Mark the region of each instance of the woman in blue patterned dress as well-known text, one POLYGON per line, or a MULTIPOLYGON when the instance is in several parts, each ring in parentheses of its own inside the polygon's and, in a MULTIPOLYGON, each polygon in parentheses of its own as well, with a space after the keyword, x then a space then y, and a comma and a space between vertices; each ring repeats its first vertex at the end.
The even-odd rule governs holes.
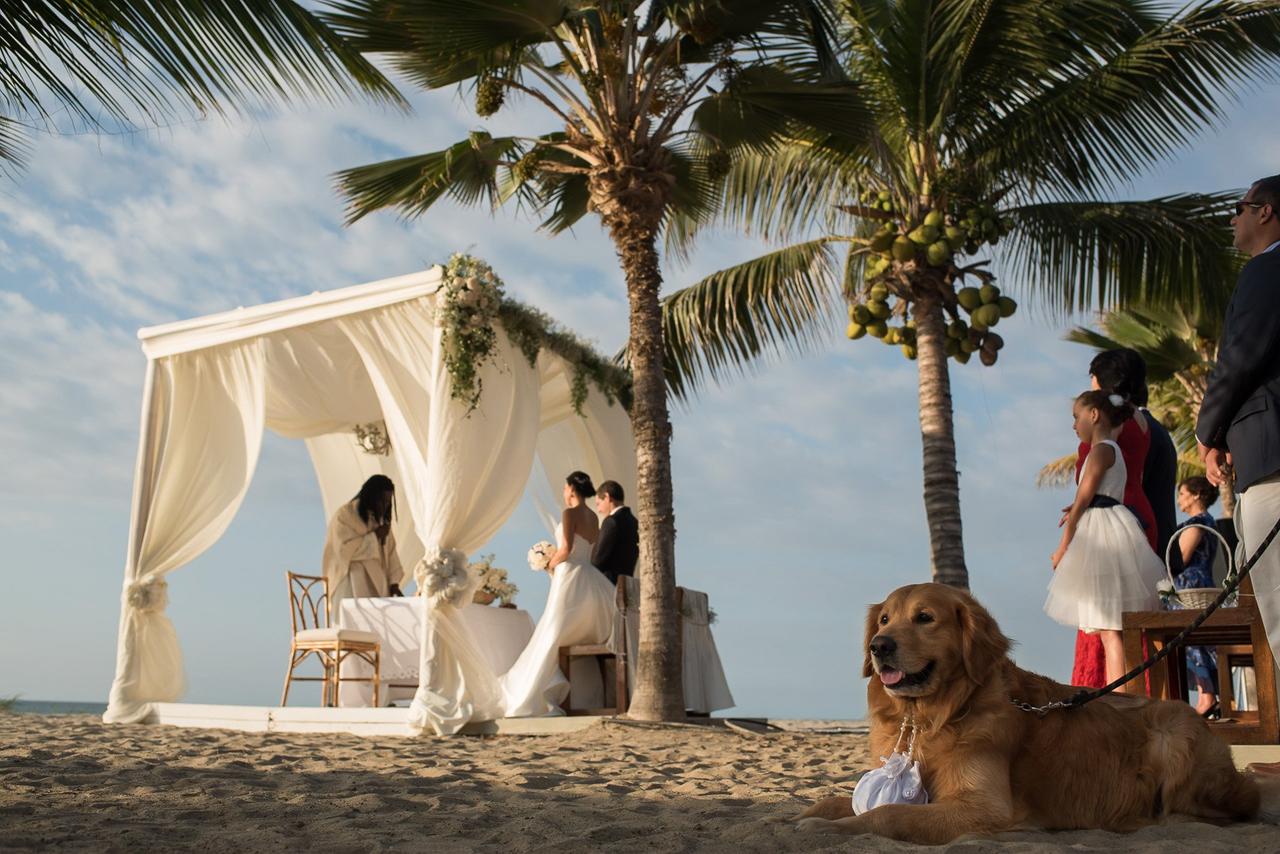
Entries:
MULTIPOLYGON (((1219 543, 1216 537, 1201 529, 1186 527, 1197 523, 1214 529, 1215 521, 1207 509, 1218 499, 1219 491, 1205 477, 1195 476, 1182 481, 1178 486, 1177 499, 1179 509, 1190 517, 1179 525, 1173 536, 1181 553, 1183 569, 1174 579, 1174 585, 1177 589, 1214 587, 1213 563, 1219 543)), ((1206 647, 1190 646, 1186 649, 1189 674, 1198 691, 1197 712, 1207 717, 1216 717, 1218 713, 1216 652, 1206 647)))

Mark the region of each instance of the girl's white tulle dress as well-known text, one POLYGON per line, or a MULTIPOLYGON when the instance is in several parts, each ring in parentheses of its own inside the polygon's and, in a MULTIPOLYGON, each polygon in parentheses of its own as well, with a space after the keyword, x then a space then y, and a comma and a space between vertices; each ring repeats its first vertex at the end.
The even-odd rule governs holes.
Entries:
POLYGON ((1044 609, 1049 616, 1060 623, 1090 632, 1122 629, 1122 612, 1156 610, 1159 606, 1157 583, 1166 576, 1162 563, 1151 548, 1135 514, 1122 504, 1127 473, 1120 447, 1113 441, 1106 440, 1096 446, 1109 445, 1114 449, 1115 462, 1104 474, 1096 495, 1119 502, 1111 506, 1092 506, 1083 513, 1075 534, 1050 581, 1044 609))

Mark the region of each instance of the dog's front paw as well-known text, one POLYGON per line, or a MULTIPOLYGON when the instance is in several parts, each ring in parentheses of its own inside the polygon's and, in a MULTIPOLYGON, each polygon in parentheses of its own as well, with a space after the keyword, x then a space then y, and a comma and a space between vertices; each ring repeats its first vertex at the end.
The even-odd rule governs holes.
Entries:
POLYGON ((797 832, 810 833, 814 833, 829 832, 835 823, 825 818, 810 817, 801 820, 797 823, 796 828, 797 832))
POLYGON ((785 814, 781 813, 769 816, 760 820, 767 824, 786 824, 798 820, 799 817, 793 811, 785 814))

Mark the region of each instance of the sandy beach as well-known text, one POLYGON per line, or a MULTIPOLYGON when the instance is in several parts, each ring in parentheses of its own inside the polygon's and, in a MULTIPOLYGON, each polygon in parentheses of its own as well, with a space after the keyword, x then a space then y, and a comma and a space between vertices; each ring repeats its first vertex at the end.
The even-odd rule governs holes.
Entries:
POLYGON ((1255 824, 1222 828, 1192 822, 1153 828, 1125 837, 1101 832, 1015 833, 928 849, 867 837, 808 836, 761 820, 839 790, 869 761, 863 736, 784 733, 757 735, 702 728, 664 729, 608 724, 565 735, 404 739, 329 735, 270 734, 151 726, 107 726, 88 716, 0 715, 0 850, 140 851, 197 848, 210 851, 315 850, 334 852, 413 850, 444 852, 708 851, 712 852, 961 850, 975 851, 1280 851, 1280 828, 1255 824))

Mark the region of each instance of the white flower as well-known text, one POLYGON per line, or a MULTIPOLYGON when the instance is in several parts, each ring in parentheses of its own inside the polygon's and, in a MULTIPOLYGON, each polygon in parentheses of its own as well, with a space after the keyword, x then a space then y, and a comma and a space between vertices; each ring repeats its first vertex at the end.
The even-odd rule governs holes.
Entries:
POLYGON ((1175 587, 1170 579, 1166 578, 1159 581, 1156 586, 1157 592, 1162 595, 1169 595, 1175 592, 1175 587))
POLYGON ((424 592, 432 606, 447 604, 460 607, 470 601, 478 584, 478 578, 468 570, 465 556, 460 550, 437 547, 430 550, 417 566, 414 574, 420 589, 424 592))
POLYGON ((128 604, 133 608, 141 612, 162 612, 168 605, 167 588, 167 583, 162 576, 150 576, 129 585, 127 594, 128 604))

